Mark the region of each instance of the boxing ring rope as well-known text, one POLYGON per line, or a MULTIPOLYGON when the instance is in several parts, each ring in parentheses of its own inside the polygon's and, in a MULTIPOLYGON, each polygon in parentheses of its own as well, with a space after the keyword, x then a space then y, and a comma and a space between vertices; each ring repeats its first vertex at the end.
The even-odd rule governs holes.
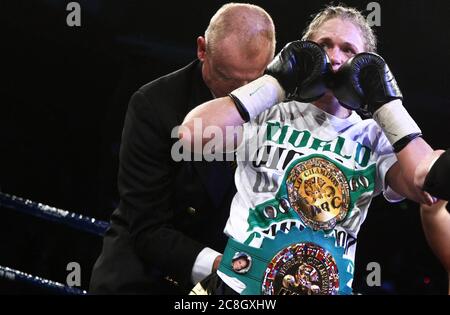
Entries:
POLYGON ((44 219, 58 223, 62 223, 83 231, 101 236, 103 236, 109 226, 108 222, 98 220, 85 216, 39 203, 34 202, 30 200, 7 194, 0 192, 0 206, 2 206, 44 219))
MULTIPOLYGON (((109 226, 108 222, 74 213, 66 210, 60 209, 26 199, 0 192, 0 207, 9 208, 30 215, 54 222, 60 224, 64 224, 76 229, 99 236, 103 236, 109 226)), ((0 278, 15 281, 25 282, 40 287, 49 289, 56 293, 74 295, 86 295, 86 291, 32 275, 0 265, 0 278)))
POLYGON ((0 278, 7 279, 7 280, 24 282, 29 283, 36 286, 46 288, 51 290, 56 293, 64 294, 69 295, 86 295, 87 291, 72 287, 67 286, 61 283, 56 282, 35 276, 16 270, 6 267, 0 266, 0 278))

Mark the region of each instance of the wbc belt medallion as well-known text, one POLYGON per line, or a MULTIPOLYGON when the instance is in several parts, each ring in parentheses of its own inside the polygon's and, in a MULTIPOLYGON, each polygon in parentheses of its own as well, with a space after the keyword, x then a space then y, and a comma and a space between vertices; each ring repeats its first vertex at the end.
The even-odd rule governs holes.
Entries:
POLYGON ((283 249, 274 256, 267 268, 263 282, 263 290, 264 294, 273 295, 334 295, 338 294, 339 288, 339 274, 337 264, 331 254, 318 245, 313 243, 297 243, 283 249))
POLYGON ((292 207, 299 215, 305 224, 316 230, 330 230, 339 222, 345 218, 349 209, 350 201, 350 192, 349 185, 343 172, 332 163, 325 159, 316 157, 299 163, 291 169, 286 180, 286 184, 289 201, 292 207))
POLYGON ((354 267, 353 262, 345 256, 345 248, 336 244, 336 239, 333 234, 327 234, 323 231, 314 231, 308 227, 300 228, 294 227, 287 232, 279 231, 273 239, 265 237, 259 249, 236 241, 230 238, 225 249, 219 270, 229 277, 239 280, 245 287, 241 294, 248 295, 324 295, 348 294, 352 292, 351 285, 354 267), (242 261, 235 263, 235 259, 245 258, 251 263, 247 264, 242 261), (249 268, 240 273, 242 266, 249 268))

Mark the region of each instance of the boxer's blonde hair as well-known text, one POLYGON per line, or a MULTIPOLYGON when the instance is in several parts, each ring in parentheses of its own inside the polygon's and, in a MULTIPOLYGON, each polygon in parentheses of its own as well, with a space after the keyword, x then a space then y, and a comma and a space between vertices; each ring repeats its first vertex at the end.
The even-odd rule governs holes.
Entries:
POLYGON ((370 26, 366 19, 361 13, 361 12, 354 8, 341 6, 328 6, 318 13, 313 19, 304 32, 302 39, 305 40, 311 39, 317 30, 327 21, 334 18, 339 18, 350 22, 360 29, 362 36, 365 41, 365 51, 370 52, 376 52, 377 45, 377 41, 376 36, 373 30, 370 26))
POLYGON ((272 55, 274 55, 276 43, 274 22, 271 17, 265 10, 258 6, 250 4, 236 3, 229 3, 222 6, 211 19, 205 33, 206 45, 206 51, 212 55, 216 49, 220 41, 228 36, 233 35, 237 36, 241 43, 248 43, 248 48, 256 41, 260 41, 265 38, 271 45, 272 55))

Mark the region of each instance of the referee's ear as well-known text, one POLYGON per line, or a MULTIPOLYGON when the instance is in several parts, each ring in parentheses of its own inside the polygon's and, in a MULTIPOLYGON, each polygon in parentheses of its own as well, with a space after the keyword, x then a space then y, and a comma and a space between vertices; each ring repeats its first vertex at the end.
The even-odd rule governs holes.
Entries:
POLYGON ((203 63, 206 55, 206 40, 203 36, 199 36, 197 39, 197 55, 198 59, 203 63))

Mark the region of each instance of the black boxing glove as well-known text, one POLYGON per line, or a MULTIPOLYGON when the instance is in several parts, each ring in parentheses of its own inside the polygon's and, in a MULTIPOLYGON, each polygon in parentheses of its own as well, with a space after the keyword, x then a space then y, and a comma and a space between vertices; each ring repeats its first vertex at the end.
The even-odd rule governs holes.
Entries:
POLYGON ((420 129, 402 105, 403 96, 393 75, 388 66, 382 57, 374 53, 360 53, 351 58, 344 64, 340 68, 335 74, 330 86, 334 94, 342 106, 352 110, 360 110, 371 113, 374 119, 381 127, 389 140, 393 146, 395 151, 398 152, 402 149, 412 140, 422 135, 420 129))
POLYGON ((373 113, 385 104, 393 100, 398 99, 402 100, 403 96, 393 75, 388 66, 382 57, 374 53, 360 53, 351 58, 341 66, 334 76, 334 83, 332 86, 332 91, 343 107, 355 110, 364 110, 373 113))
POLYGON ((314 42, 310 41, 294 41, 286 45, 268 66, 265 73, 277 79, 277 80, 286 92, 286 97, 290 99, 295 99, 304 102, 310 102, 318 99, 325 94, 327 87, 326 81, 327 76, 331 71, 329 60, 323 48, 314 42))
POLYGON ((313 42, 309 41, 294 41, 286 45, 268 66, 264 76, 232 92, 228 95, 232 98, 242 118, 247 121, 274 105, 281 102, 287 98, 305 102, 313 101, 319 98, 326 92, 327 88, 326 79, 331 70, 328 58, 324 50, 320 46, 313 42))

